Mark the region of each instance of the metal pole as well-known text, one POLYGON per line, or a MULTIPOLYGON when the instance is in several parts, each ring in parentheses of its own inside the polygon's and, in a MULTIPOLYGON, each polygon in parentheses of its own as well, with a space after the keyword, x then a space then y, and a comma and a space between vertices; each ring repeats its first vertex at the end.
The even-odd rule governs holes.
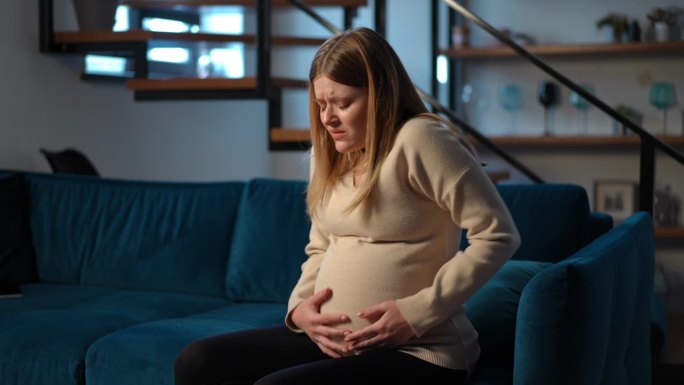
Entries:
POLYGON ((39 49, 41 53, 46 53, 54 50, 54 30, 53 11, 54 7, 53 0, 39 0, 39 33, 40 37, 39 44, 40 44, 39 49))
POLYGON ((431 93, 439 100, 439 83, 437 79, 437 53, 439 45, 439 0, 431 0, 431 23, 432 27, 431 32, 431 63, 430 67, 431 69, 431 93))
POLYGON ((640 157, 640 172, 639 195, 639 211, 645 211, 652 214, 654 205, 655 168, 656 159, 655 158, 655 147, 653 142, 645 138, 641 138, 640 157))
POLYGON ((374 7, 374 19, 375 31, 381 35, 381 36, 386 37, 386 0, 375 0, 374 7))
POLYGON ((257 87, 258 93, 264 97, 268 98, 268 88, 270 83, 271 69, 271 0, 257 0, 257 18, 259 27, 256 34, 257 62, 257 87))

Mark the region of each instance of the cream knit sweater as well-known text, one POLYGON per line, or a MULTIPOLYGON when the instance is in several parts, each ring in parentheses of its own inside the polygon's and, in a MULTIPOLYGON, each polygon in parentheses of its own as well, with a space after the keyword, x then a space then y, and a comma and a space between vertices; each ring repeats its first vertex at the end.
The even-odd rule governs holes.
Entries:
POLYGON ((309 258, 302 266, 302 274, 289 299, 288 314, 303 300, 325 287, 331 287, 333 297, 321 307, 321 312, 340 312, 349 316, 353 322, 340 326, 356 330, 369 323, 356 315, 365 307, 393 299, 417 336, 396 349, 443 367, 470 370, 480 355, 476 332, 466 317, 464 302, 490 278, 519 246, 519 236, 508 211, 494 186, 476 159, 460 141, 460 136, 442 125, 424 118, 416 118, 407 122, 398 133, 394 146, 383 164, 378 185, 368 206, 349 213, 345 212, 356 193, 351 174, 334 186, 326 205, 320 207, 312 221, 310 241, 305 250, 309 258), (461 228, 467 229, 468 247, 463 251, 459 251, 461 228))

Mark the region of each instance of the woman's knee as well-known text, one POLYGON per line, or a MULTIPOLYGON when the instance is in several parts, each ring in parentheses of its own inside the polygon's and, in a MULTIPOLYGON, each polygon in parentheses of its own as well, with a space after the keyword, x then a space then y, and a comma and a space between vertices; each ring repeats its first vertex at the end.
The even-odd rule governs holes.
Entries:
POLYGON ((191 343, 184 348, 178 355, 175 362, 175 373, 176 385, 194 385, 201 383, 201 379, 206 377, 211 371, 212 354, 209 349, 207 340, 199 340, 191 343))

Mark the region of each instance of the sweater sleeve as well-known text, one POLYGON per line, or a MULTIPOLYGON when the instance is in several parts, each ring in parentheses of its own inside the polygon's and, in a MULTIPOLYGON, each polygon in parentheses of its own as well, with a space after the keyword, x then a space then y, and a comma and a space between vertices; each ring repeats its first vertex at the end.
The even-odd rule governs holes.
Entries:
MULTIPOLYGON (((310 217, 312 223, 309 236, 309 242, 304 249, 308 257, 301 267, 301 274, 299 279, 292 291, 288 303, 288 310, 285 319, 286 326, 294 331, 301 332, 291 321, 291 313, 297 305, 314 294, 314 289, 316 280, 322 260, 327 250, 329 242, 329 236, 327 232, 322 229, 315 214, 310 217)), ((312 154, 311 169, 311 174, 313 174, 313 156, 312 154)))
POLYGON ((466 300, 478 290, 512 255, 519 245, 519 235, 508 210, 495 187, 475 157, 462 142, 462 136, 436 123, 427 122, 423 119, 418 119, 419 124, 409 122, 402 130, 411 130, 398 135, 396 146, 401 144, 409 171, 408 182, 418 193, 432 200, 441 208, 448 211, 454 223, 467 230, 468 248, 458 252, 440 267, 431 285, 410 296, 396 300, 402 314, 411 325, 416 335, 420 336, 433 327, 443 322, 462 307, 466 300))

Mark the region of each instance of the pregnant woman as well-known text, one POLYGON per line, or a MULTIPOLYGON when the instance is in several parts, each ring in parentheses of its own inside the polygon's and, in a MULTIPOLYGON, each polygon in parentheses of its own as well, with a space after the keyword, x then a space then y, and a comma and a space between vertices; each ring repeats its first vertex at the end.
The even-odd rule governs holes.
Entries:
POLYGON ((365 27, 338 34, 319 47, 310 69, 311 176, 307 192, 307 205, 312 224, 301 276, 292 292, 283 326, 226 334, 194 342, 183 350, 176 362, 176 385, 225 384, 429 384, 464 384, 479 355, 477 334, 466 317, 464 304, 502 265, 519 246, 519 236, 507 209, 474 152, 458 129, 440 117, 427 111, 395 52, 381 36, 365 27), (459 252, 461 229, 465 229, 469 246, 459 252))

